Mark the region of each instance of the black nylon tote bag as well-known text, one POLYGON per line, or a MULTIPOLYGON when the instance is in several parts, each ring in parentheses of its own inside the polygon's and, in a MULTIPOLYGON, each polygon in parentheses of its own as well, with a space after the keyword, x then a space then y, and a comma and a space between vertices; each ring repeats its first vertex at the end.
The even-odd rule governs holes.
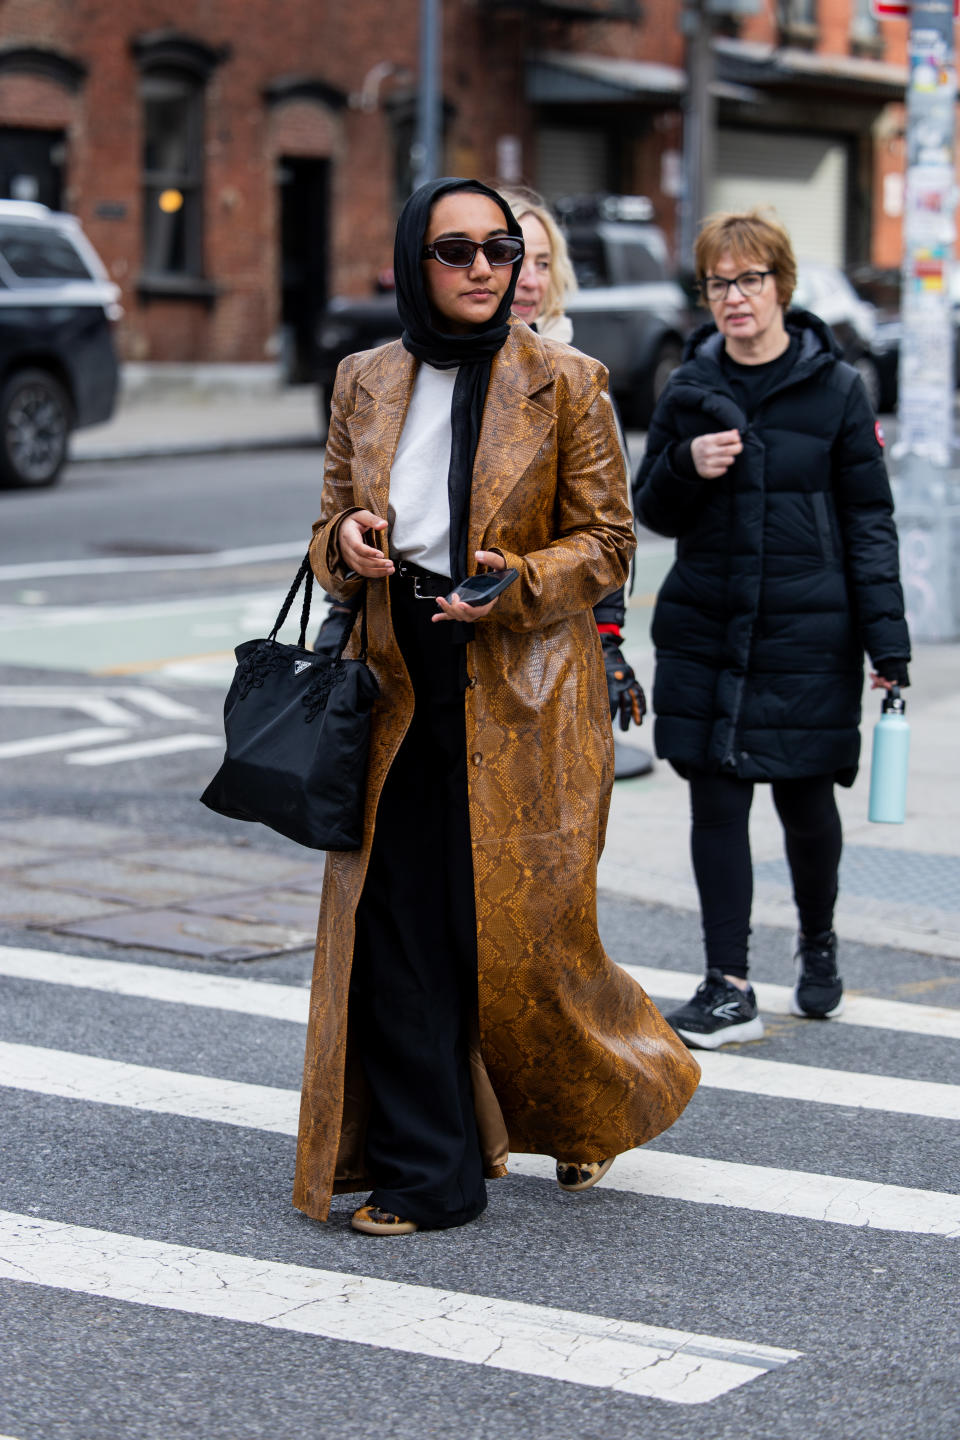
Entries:
POLYGON ((259 822, 312 850, 356 850, 362 845, 371 711, 380 689, 366 662, 366 601, 361 608, 361 652, 357 661, 341 658, 349 631, 335 660, 319 656, 305 648, 313 580, 308 551, 268 638, 249 640, 236 647, 237 668, 224 703, 226 752, 222 765, 200 798, 207 807, 229 818, 259 822), (298 645, 282 644, 276 638, 303 580, 305 587, 298 645))

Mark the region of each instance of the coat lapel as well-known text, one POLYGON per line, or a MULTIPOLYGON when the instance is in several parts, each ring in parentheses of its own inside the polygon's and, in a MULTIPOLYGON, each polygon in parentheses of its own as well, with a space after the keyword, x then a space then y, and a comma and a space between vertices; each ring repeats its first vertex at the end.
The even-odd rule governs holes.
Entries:
POLYGON ((354 462, 352 472, 356 503, 385 518, 387 514, 390 474, 397 446, 408 409, 416 372, 416 360, 398 341, 373 353, 368 366, 361 370, 357 378, 357 406, 346 422, 353 449, 354 462))
POLYGON ((512 324, 508 338, 493 362, 473 471, 470 516, 470 550, 481 548, 491 523, 535 458, 557 422, 551 405, 536 398, 555 379, 536 337, 524 326, 512 324))

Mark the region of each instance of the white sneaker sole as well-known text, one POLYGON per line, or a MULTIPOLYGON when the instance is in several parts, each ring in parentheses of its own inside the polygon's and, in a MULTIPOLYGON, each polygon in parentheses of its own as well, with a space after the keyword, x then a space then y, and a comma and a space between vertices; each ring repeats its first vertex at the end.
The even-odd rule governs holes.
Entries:
POLYGON ((749 1021, 725 1027, 711 1033, 699 1033, 678 1028, 677 1033, 690 1048, 716 1049, 725 1044, 761 1039, 765 1033, 762 1020, 758 1017, 749 1021))
POLYGON ((790 1012, 799 1018, 814 1019, 829 1019, 836 1018, 844 1012, 845 1006, 845 999, 842 995, 834 1008, 821 1016, 803 1009, 798 1000, 796 990, 791 994, 790 1007, 790 1012))

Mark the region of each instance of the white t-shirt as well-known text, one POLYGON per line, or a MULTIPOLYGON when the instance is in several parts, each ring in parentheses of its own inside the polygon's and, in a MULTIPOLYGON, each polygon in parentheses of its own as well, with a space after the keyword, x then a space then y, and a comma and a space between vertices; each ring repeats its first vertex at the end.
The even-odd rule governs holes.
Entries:
POLYGON ((448 477, 452 441, 451 409, 458 368, 440 370, 422 361, 416 376, 411 399, 391 470, 388 517, 390 524, 390 554, 396 559, 404 559, 444 576, 450 574, 448 477))

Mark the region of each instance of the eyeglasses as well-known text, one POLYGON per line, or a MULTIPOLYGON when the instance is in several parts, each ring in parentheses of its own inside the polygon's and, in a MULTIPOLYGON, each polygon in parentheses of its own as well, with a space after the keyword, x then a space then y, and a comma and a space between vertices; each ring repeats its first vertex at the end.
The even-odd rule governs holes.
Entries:
POLYGON ((718 301, 726 299, 731 286, 735 286, 743 297, 752 297, 760 294, 766 277, 776 273, 773 269, 760 271, 753 270, 744 272, 730 280, 719 276, 709 276, 699 283, 699 287, 708 301, 718 301))
POLYGON ((446 266, 467 269, 473 265, 478 250, 482 250, 488 263, 495 267, 512 265, 521 259, 524 253, 524 242, 520 238, 508 236, 495 236, 480 243, 464 238, 451 238, 441 239, 423 248, 422 253, 423 258, 431 258, 446 266))

